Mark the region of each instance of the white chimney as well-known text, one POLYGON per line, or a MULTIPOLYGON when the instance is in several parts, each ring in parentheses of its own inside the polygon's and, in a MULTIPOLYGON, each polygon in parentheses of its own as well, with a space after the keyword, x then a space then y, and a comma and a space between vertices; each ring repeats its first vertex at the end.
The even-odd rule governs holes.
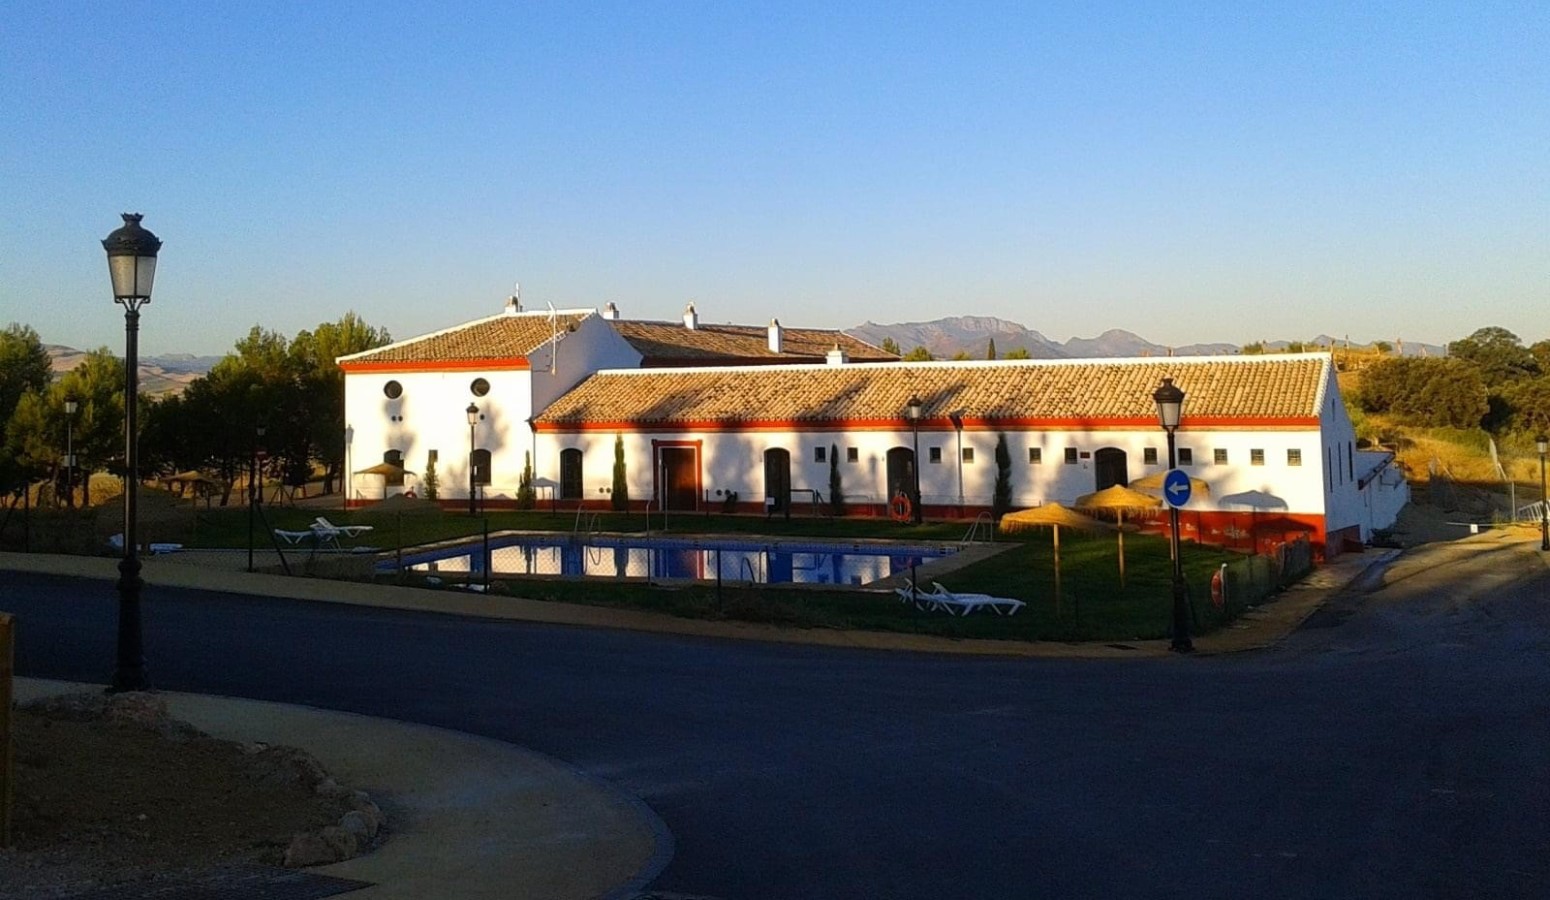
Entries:
POLYGON ((693 330, 697 328, 698 324, 698 316, 692 301, 686 307, 683 316, 684 325, 688 329, 693 330))
POLYGON ((605 320, 614 321, 619 319, 619 312, 615 302, 609 301, 603 309, 601 317, 605 320))
POLYGON ((520 285, 516 284, 512 295, 507 298, 504 310, 506 314, 513 315, 521 311, 520 298, 520 285))
POLYGON ((843 365, 849 362, 848 353, 836 344, 826 355, 826 362, 830 365, 843 365))
POLYGON ((783 353, 783 338, 782 327, 777 319, 772 318, 768 330, 768 346, 770 351, 774 353, 783 353))

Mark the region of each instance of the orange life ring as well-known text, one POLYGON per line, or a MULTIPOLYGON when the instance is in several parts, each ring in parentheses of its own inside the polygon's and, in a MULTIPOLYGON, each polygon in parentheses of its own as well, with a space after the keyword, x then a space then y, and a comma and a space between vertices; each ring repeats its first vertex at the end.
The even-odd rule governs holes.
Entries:
POLYGON ((1219 609, 1223 607, 1225 602, 1225 594, 1223 574, 1220 568, 1213 575, 1210 586, 1211 598, 1213 605, 1219 609))
POLYGON ((909 521, 912 516, 912 504, 909 498, 903 491, 898 491, 890 502, 889 509, 891 518, 896 521, 901 522, 909 521))

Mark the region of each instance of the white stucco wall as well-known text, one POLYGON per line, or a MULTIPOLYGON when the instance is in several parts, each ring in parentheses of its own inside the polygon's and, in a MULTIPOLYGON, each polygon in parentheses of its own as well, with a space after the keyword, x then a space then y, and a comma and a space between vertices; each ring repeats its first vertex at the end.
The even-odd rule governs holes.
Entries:
MULTIPOLYGON (((524 370, 448 372, 383 372, 347 373, 345 380, 348 469, 353 473, 379 462, 388 449, 401 450, 405 468, 416 475, 406 478, 406 486, 423 493, 422 480, 431 450, 439 452, 436 467, 442 498, 467 497, 470 432, 465 408, 472 402, 480 408, 481 421, 474 431, 475 446, 491 451, 492 490, 509 478, 513 491, 519 474, 531 410, 530 374, 524 370), (389 400, 382 391, 389 381, 397 381, 404 390, 398 400, 389 400), (470 388, 476 377, 490 382, 489 394, 478 398, 470 388)), ((381 479, 373 476, 352 476, 352 499, 378 499, 381 495, 381 479)))
MULTIPOLYGON (((641 356, 597 315, 591 315, 579 321, 575 332, 566 332, 529 355, 530 370, 489 370, 346 372, 345 403, 347 466, 352 473, 382 461, 384 452, 394 448, 403 452, 405 468, 416 475, 407 477, 405 486, 423 494, 423 478, 430 450, 438 451, 439 496, 445 499, 467 498, 469 479, 469 432, 466 409, 471 401, 480 408, 481 421, 474 431, 475 447, 491 452, 491 483, 480 491, 487 498, 515 497, 526 452, 534 449, 529 421, 533 415, 600 367, 636 367, 641 356), (389 381, 398 381, 404 390, 397 400, 389 400, 382 391, 389 381), (480 377, 490 382, 490 393, 479 398, 470 387, 480 377)), ((378 499, 383 495, 381 477, 352 475, 350 499, 378 499)), ((542 473, 543 464, 535 461, 535 471, 542 473)), ((549 466, 557 471, 557 459, 549 466)))
POLYGON ((1332 532, 1353 526, 1362 526, 1366 520, 1366 503, 1357 484, 1363 473, 1356 459, 1356 435, 1338 387, 1334 367, 1329 366, 1321 399, 1321 439, 1320 465, 1324 472, 1326 530, 1332 532))
MULTIPOLYGON (((710 504, 721 501, 717 491, 736 491, 743 502, 761 502, 765 492, 763 460, 766 449, 782 448, 791 453, 791 487, 829 493, 829 463, 816 461, 815 448, 838 448, 843 489, 850 503, 887 503, 886 458, 889 448, 914 446, 910 430, 892 431, 776 431, 741 433, 697 432, 641 433, 623 435, 631 499, 643 500, 654 496, 653 442, 702 442, 701 477, 710 504), (856 448, 858 460, 847 462, 851 447, 856 448)), ((1177 446, 1193 451, 1193 465, 1182 467, 1211 486, 1211 496, 1194 499, 1191 509, 1242 509, 1220 501, 1253 490, 1281 498, 1287 512, 1322 514, 1324 495, 1319 431, 1289 430, 1248 432, 1180 430, 1177 446), (1289 449, 1301 451, 1301 466, 1288 464, 1289 449), (1212 462, 1218 448, 1228 453, 1225 466, 1212 462), (1263 450, 1263 465, 1251 465, 1252 450, 1263 450)), ((1049 501, 1068 503, 1096 489, 1095 451, 1113 447, 1126 452, 1129 480, 1166 470, 1166 437, 1160 430, 1138 431, 1007 431, 1014 505, 1027 506, 1049 501), (1142 461, 1147 447, 1156 449, 1157 463, 1149 466, 1142 461), (1078 462, 1065 463, 1066 447, 1077 448, 1078 462), (1041 463, 1029 463, 1031 447, 1041 448, 1041 463)), ((990 506, 997 472, 994 455, 997 434, 990 431, 923 428, 920 434, 922 499, 929 506, 956 506, 961 498, 966 506, 990 506), (960 447, 973 450, 973 462, 962 462, 960 447), (940 451, 940 462, 930 462, 933 447, 940 451)), ((539 457, 554 464, 538 474, 559 481, 558 454, 571 446, 583 451, 583 490, 587 500, 606 499, 612 482, 614 434, 597 432, 539 434, 539 457)), ((794 505, 806 502, 804 494, 793 497, 794 505)))

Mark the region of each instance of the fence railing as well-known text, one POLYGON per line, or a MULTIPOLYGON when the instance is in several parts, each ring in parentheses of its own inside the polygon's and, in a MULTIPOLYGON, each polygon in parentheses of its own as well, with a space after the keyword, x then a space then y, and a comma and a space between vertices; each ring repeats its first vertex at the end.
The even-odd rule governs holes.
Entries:
POLYGON ((1239 559, 1224 566, 1224 604, 1227 615, 1231 617, 1241 614, 1246 608, 1257 604, 1272 594, 1294 583, 1313 568, 1313 554, 1311 542, 1304 536, 1278 545, 1269 552, 1239 559))

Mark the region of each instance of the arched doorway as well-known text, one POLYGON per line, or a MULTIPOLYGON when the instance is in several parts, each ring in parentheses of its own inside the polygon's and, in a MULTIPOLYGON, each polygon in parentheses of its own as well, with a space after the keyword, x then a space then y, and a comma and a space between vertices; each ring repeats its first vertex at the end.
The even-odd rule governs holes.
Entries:
POLYGON ((578 448, 568 448, 561 451, 560 458, 560 499, 569 500, 578 500, 583 498, 583 479, 582 472, 583 452, 578 448))
POLYGON ((1096 490, 1102 490, 1115 485, 1129 486, 1127 453, 1122 449, 1110 447, 1097 450, 1094 454, 1094 467, 1096 490))
POLYGON ((764 456, 764 497, 771 502, 767 504, 766 512, 783 512, 789 516, 791 479, 789 450, 781 448, 766 449, 764 456))
POLYGON ((888 450, 886 456, 886 468, 887 496, 890 500, 900 492, 914 500, 914 492, 916 485, 914 453, 910 448, 895 447, 888 450))

